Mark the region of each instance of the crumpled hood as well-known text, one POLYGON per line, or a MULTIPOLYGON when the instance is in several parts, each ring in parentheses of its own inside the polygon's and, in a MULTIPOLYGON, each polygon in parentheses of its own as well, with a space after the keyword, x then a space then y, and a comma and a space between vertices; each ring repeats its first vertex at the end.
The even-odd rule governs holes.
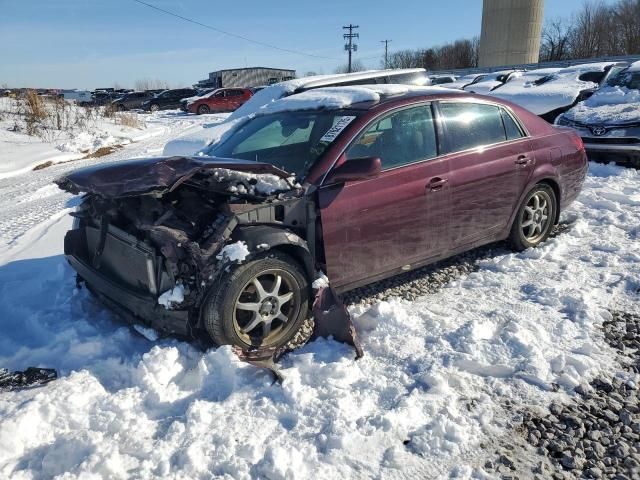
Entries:
POLYGON ((58 178, 54 181, 60 188, 73 194, 86 193, 94 193, 106 198, 114 198, 140 195, 153 192, 162 193, 172 190, 198 173, 211 169, 224 169, 255 174, 269 174, 281 179, 289 178, 290 174, 269 164, 237 159, 222 159, 211 157, 177 157, 160 157, 118 162, 106 165, 98 165, 77 170, 58 178))
POLYGON ((586 125, 619 125, 629 123, 640 123, 640 91, 617 86, 615 87, 605 87, 598 90, 588 99, 578 104, 573 108, 564 114, 565 119, 586 125))

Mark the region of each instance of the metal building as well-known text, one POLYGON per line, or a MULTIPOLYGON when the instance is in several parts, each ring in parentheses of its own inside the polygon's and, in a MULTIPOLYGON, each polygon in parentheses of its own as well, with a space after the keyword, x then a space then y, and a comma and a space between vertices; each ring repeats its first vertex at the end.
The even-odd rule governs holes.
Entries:
POLYGON ((536 63, 539 59, 539 55, 544 8, 544 0, 483 0, 482 26, 479 50, 479 67, 487 67, 519 64, 536 63))
POLYGON ((260 67, 253 67, 249 68, 227 69, 210 72, 208 78, 198 82, 197 87, 201 88, 212 87, 210 88, 244 87, 255 87, 268 85, 295 78, 296 74, 295 70, 260 67))

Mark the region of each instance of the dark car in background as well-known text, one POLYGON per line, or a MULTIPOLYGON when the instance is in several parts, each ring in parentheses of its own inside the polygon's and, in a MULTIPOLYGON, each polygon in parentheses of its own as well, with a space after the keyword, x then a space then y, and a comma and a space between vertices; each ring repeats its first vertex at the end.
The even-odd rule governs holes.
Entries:
POLYGON ((84 195, 72 230, 65 235, 65 256, 89 289, 133 321, 145 321, 165 332, 189 336, 206 333, 218 344, 233 344, 244 349, 281 347, 291 340, 309 314, 315 272, 326 271, 332 287, 339 293, 431 263, 484 244, 506 239, 515 251, 537 246, 547 239, 562 210, 577 197, 587 172, 587 161, 581 138, 571 129, 552 126, 535 115, 509 102, 446 89, 403 89, 379 86, 320 89, 277 100, 241 125, 226 140, 211 147, 206 156, 153 158, 93 167, 67 174, 56 181, 63 190, 84 195), (343 89, 341 107, 317 99, 339 95, 343 89))
POLYGON ((190 88, 183 88, 179 89, 174 89, 166 90, 143 103, 142 108, 146 111, 153 111, 173 109, 178 109, 181 105, 181 100, 187 97, 191 97, 197 95, 197 90, 190 88))
POLYGON ((191 113, 204 114, 218 112, 230 112, 234 111, 242 105, 253 96, 253 90, 248 88, 221 88, 187 102, 186 109, 191 113))
POLYGON ((148 100, 154 97, 154 94, 151 92, 130 92, 112 101, 111 105, 118 110, 122 111, 134 109, 138 109, 142 108, 143 103, 148 100))

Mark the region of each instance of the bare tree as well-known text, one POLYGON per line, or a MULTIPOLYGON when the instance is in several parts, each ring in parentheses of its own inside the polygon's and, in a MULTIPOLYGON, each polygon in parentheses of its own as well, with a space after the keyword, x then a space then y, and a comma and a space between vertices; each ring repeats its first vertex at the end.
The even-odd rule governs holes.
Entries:
POLYGON ((144 79, 139 79, 135 81, 134 86, 136 90, 140 91, 158 89, 167 89, 171 87, 168 82, 157 79, 153 80, 148 78, 142 78, 144 79))
POLYGON ((555 18, 546 23, 543 29, 541 42, 540 57, 540 61, 556 61, 563 60, 569 57, 569 34, 566 24, 562 18, 555 18))
MULTIPOLYGON (((357 72, 366 70, 366 68, 362 62, 362 61, 356 59, 352 61, 351 72, 357 72)), ((334 70, 334 73, 348 73, 348 64, 344 64, 339 66, 334 70)))
POLYGON ((580 10, 574 15, 568 37, 568 41, 571 54, 574 58, 585 58, 609 54, 607 47, 608 37, 616 32, 611 32, 610 18, 611 10, 601 1, 586 1, 580 10))
POLYGON ((620 0, 617 5, 613 8, 613 15, 617 30, 621 52, 628 55, 640 53, 640 0, 620 0))

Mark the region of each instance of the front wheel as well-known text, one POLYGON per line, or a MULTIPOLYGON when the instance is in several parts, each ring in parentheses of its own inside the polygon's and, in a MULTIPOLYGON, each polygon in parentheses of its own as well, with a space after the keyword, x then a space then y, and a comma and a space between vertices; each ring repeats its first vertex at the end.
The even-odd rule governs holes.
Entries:
POLYGON ((153 112, 157 112, 159 109, 159 105, 157 104, 151 104, 150 107, 150 111, 153 112))
POLYGON ((210 108, 206 105, 200 105, 197 109, 197 113, 200 114, 207 114, 210 112, 210 108))
POLYGON ((516 215, 509 237, 509 243, 512 248, 517 251, 522 251, 529 248, 537 246, 546 240, 551 232, 557 213, 557 199, 554 191, 549 185, 543 184, 538 184, 529 192, 523 201, 516 215))
POLYGON ((203 322, 207 331, 217 345, 230 344, 244 349, 257 347, 268 348, 276 348, 286 345, 295 335, 302 325, 308 313, 309 291, 309 283, 303 269, 291 256, 278 252, 271 252, 239 266, 224 275, 220 282, 206 299, 202 311, 203 322))

